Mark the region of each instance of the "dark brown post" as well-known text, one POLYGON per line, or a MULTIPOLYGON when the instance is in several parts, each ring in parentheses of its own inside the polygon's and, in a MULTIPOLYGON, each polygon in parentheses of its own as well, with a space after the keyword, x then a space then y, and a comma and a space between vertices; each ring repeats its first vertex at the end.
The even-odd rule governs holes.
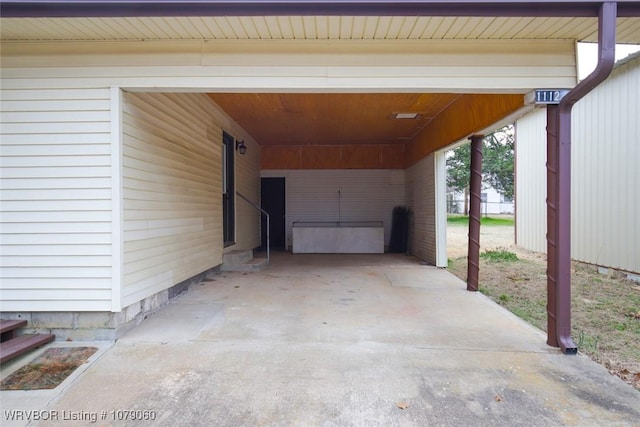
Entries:
POLYGON ((560 347, 566 354, 576 354, 577 348, 571 338, 571 251, 570 246, 571 220, 571 142, 570 138, 561 139, 561 134, 567 126, 561 123, 559 106, 551 105, 547 108, 547 254, 548 258, 547 267, 547 313, 548 337, 547 344, 556 347, 560 347))
POLYGON ((557 241, 558 237, 557 214, 558 195, 557 193, 558 147, 558 109, 557 105, 548 105, 547 110, 547 200, 547 304, 547 333, 548 335, 547 344, 554 347, 559 347, 557 338, 556 325, 557 297, 556 299, 557 283, 557 270, 558 266, 557 257, 557 241))
POLYGON ((481 200, 482 174, 482 156, 483 140, 484 136, 480 135, 471 136, 470 188, 469 230, 468 251, 468 264, 467 287, 467 291, 478 291, 479 279, 480 230, 481 200))
POLYGON ((558 345, 565 354, 577 354, 577 345, 572 341, 571 334, 571 137, 570 133, 571 119, 571 112, 563 119, 562 109, 558 105, 557 112, 558 130, 557 141, 555 145, 556 166, 555 189, 556 194, 555 201, 555 275, 555 302, 556 308, 555 328, 558 345))
POLYGON ((548 270, 548 345, 559 346, 565 354, 577 354, 577 348, 571 337, 571 220, 571 113, 573 105, 609 76, 615 61, 615 47, 617 2, 603 2, 599 10, 598 63, 594 71, 583 80, 562 99, 557 107, 550 106, 547 114, 548 126, 547 136, 548 140, 547 186, 548 270))

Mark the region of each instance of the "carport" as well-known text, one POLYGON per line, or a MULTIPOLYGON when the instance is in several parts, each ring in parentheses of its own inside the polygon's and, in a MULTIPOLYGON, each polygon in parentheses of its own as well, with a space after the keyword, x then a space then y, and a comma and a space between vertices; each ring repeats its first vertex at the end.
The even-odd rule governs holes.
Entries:
MULTIPOLYGON (((283 240, 280 249, 292 250, 294 226, 307 223, 319 224, 384 223, 384 247, 388 248, 392 225, 392 211, 395 206, 408 206, 413 212, 407 252, 441 268, 446 266, 446 241, 443 230, 446 225, 446 217, 440 205, 444 197, 444 147, 482 129, 504 122, 505 117, 523 109, 523 96, 511 93, 487 94, 416 92, 417 87, 405 88, 406 92, 398 92, 399 79, 391 78, 394 88, 363 89, 356 92, 354 88, 336 89, 324 93, 306 92, 209 93, 210 98, 237 122, 260 145, 260 171, 262 179, 282 179, 285 203, 284 215, 270 215, 271 226, 282 217, 284 237, 278 238, 277 231, 271 230, 271 242, 283 240)), ((342 54, 361 56, 356 62, 382 67, 392 61, 402 61, 398 52, 388 59, 386 49, 378 50, 375 58, 358 52, 366 48, 358 43, 334 47, 342 54)), ((309 46, 307 55, 314 56, 314 47, 309 46)))
MULTIPOLYGON (((404 199, 415 215, 409 251, 433 265, 445 266, 444 162, 440 150, 461 140, 483 134, 506 123, 526 110, 525 95, 536 89, 561 89, 575 86, 575 40, 595 41, 599 35, 604 59, 614 40, 616 15, 620 17, 621 41, 637 41, 640 30, 638 2, 556 1, 531 2, 447 1, 372 2, 326 1, 258 2, 246 1, 150 2, 115 3, 99 1, 2 2, 3 40, 13 40, 2 48, 9 79, 16 79, 16 91, 25 88, 21 73, 25 70, 44 87, 66 88, 60 81, 79 74, 80 80, 109 90, 112 184, 112 270, 104 274, 112 289, 101 289, 100 297, 91 296, 92 310, 118 312, 218 266, 227 248, 251 249, 257 246, 258 216, 233 196, 228 205, 238 210, 231 222, 223 221, 223 207, 215 205, 215 214, 202 220, 170 218, 191 234, 209 226, 212 238, 218 239, 204 257, 174 244, 189 265, 157 270, 166 258, 145 258, 152 244, 148 239, 150 218, 132 217, 143 189, 130 187, 131 158, 140 162, 162 150, 138 136, 139 117, 156 117, 154 127, 172 116, 167 104, 201 123, 211 120, 199 108, 207 103, 197 96, 205 93, 217 105, 220 130, 231 130, 228 152, 246 140, 249 158, 237 153, 235 179, 246 188, 248 198, 257 201, 258 177, 291 174, 289 179, 302 179, 298 172, 315 170, 336 171, 364 171, 400 170, 404 199)), ((562 318, 549 342, 571 352, 575 349, 568 337, 570 286, 566 276, 568 233, 550 237, 560 256, 550 256, 550 318, 562 318)), ((552 202, 554 230, 567 232, 568 167, 550 168, 562 178, 557 203, 552 202)), ((219 163, 220 154, 193 138, 193 145, 219 163)), ((210 143, 218 145, 223 133, 202 127, 210 143)), ((59 311, 87 310, 81 304, 59 302, 59 311)), ((184 162, 197 161, 202 153, 188 149, 184 162)), ((23 304, 14 307, 28 307, 23 287, 14 286, 23 304)), ((606 78, 605 60, 597 75, 606 78)), ((570 149, 570 137, 559 144, 570 149)), ((220 179, 220 188, 229 183, 220 179)))
MULTIPOLYGON (((102 425, 121 425, 110 415, 130 406, 153 418, 153 425, 172 426, 178 422, 191 425, 407 426, 452 425, 511 426, 533 423, 537 426, 576 425, 634 425, 639 415, 638 392, 583 355, 567 358, 544 344, 544 334, 480 294, 466 291, 464 283, 443 269, 422 265, 406 255, 320 255, 275 253, 270 267, 257 274, 223 273, 176 298, 83 368, 84 372, 69 385, 42 395, 42 391, 2 392, 4 409, 43 409, 65 413, 107 414, 102 425)), ((70 421, 52 421, 50 425, 68 425, 70 421)))

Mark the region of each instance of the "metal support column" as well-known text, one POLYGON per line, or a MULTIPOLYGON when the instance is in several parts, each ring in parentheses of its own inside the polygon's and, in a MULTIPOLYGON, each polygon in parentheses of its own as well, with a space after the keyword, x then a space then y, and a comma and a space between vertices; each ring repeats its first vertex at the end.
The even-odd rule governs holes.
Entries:
POLYGON ((595 70, 564 97, 557 107, 550 107, 547 115, 548 125, 547 199, 548 227, 548 344, 554 346, 559 346, 565 354, 577 354, 577 347, 571 339, 571 213, 571 112, 573 105, 608 77, 613 68, 615 60, 615 40, 617 9, 617 2, 606 2, 601 5, 598 24, 599 34, 599 47, 598 63, 595 70))
POLYGON ((483 135, 474 135, 471 139, 470 185, 470 198, 468 246, 468 264, 467 287, 467 291, 478 291, 479 283, 479 265, 480 243, 480 225, 481 207, 482 163, 483 135))
POLYGON ((558 232, 557 209, 558 202, 557 183, 558 157, 558 109, 557 105, 548 105, 547 110, 547 201, 547 294, 547 344, 554 347, 559 347, 557 336, 556 322, 557 302, 557 290, 559 281, 558 276, 558 263, 557 248, 558 232))

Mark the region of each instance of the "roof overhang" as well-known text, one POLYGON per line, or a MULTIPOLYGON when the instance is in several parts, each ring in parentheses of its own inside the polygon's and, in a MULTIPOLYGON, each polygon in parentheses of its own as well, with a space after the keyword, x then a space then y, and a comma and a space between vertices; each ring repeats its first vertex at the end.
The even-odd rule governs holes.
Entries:
MULTIPOLYGON (((4 17, 103 17, 164 16, 265 16, 292 15, 304 16, 315 15, 404 16, 469 16, 473 17, 486 16, 507 17, 511 16, 554 17, 597 17, 602 0, 447 0, 415 0, 393 1, 369 0, 283 0, 275 1, 253 0, 136 0, 132 1, 122 0, 3 0, 0 4, 0 15, 4 17)), ((640 1, 632 0, 618 0, 618 17, 640 16, 640 1)))
MULTIPOLYGON (((439 21, 454 21, 457 17, 478 18, 468 26, 473 29, 479 23, 487 26, 494 25, 502 30, 504 20, 520 22, 515 28, 530 27, 539 33, 528 31, 520 38, 529 42, 539 39, 580 40, 582 36, 595 34, 597 18, 604 2, 595 0, 491 0, 416 0, 394 1, 368 0, 278 0, 274 1, 254 0, 130 0, 1 0, 0 15, 15 27, 23 25, 26 30, 12 32, 6 24, 3 30, 3 42, 16 42, 15 49, 24 52, 25 45, 37 50, 39 42, 60 41, 58 45, 42 43, 48 53, 61 43, 88 42, 81 46, 92 49, 91 42, 118 41, 144 42, 148 45, 153 41, 157 42, 154 46, 177 40, 196 43, 200 40, 211 49, 221 39, 222 45, 231 47, 236 61, 238 43, 261 43, 259 52, 264 53, 266 43, 304 43, 304 50, 308 53, 310 44, 329 40, 334 51, 339 42, 354 43, 358 40, 335 40, 343 37, 332 34, 308 34, 305 25, 315 26, 315 21, 307 17, 326 17, 329 21, 342 16, 363 17, 369 20, 373 17, 388 17, 392 19, 414 17, 413 21, 420 20, 439 21), (153 38, 147 33, 129 29, 140 21, 153 21, 154 19, 179 21, 178 27, 194 27, 194 34, 177 31, 166 36, 153 38), (197 38, 200 30, 193 21, 231 20, 239 20, 243 26, 248 19, 255 28, 246 38, 232 31, 232 35, 219 34, 207 27, 197 38), (271 17, 299 17, 287 20, 292 35, 279 38, 271 34, 271 25, 279 28, 283 23, 271 17), (31 28, 45 27, 37 40, 20 37, 31 28), (66 40, 73 31, 88 39, 66 40), (577 21, 569 25, 566 21, 550 24, 551 20, 577 21), (536 30, 551 25, 549 32, 536 30), (252 17, 270 17, 260 20, 252 17), (41 20, 36 18, 60 18, 41 20), (566 27, 573 29, 567 34, 566 27), (124 27, 122 21, 130 26, 124 27), (232 45, 228 40, 237 42, 232 45)), ((521 107, 521 94, 499 91, 506 105, 494 115, 495 99, 480 99, 483 95, 477 89, 472 95, 460 97, 459 111, 468 111, 471 105, 485 105, 479 109, 493 114, 481 123, 474 124, 472 132, 483 129, 521 107), (518 102, 506 103, 513 98, 518 102)), ((414 111, 401 106, 387 109, 382 116, 385 124, 395 129, 392 136, 372 141, 372 137, 363 141, 341 135, 323 138, 336 144, 391 143, 406 144, 408 140, 415 140, 427 126, 420 127, 420 133, 404 122, 404 134, 397 133, 401 125, 388 123, 387 117, 394 112, 414 111)), ((401 37, 395 32, 381 35, 382 41, 376 35, 364 34, 355 38, 351 33, 347 38, 354 38, 379 49, 381 44, 394 42, 393 55, 398 54, 397 45, 422 43, 417 51, 425 58, 424 40, 428 39, 431 50, 444 36, 428 32, 418 35, 416 41, 408 31, 401 37)), ((629 42, 637 42, 640 29, 636 17, 640 17, 640 1, 621 0, 616 3, 619 17, 633 20, 630 30, 625 26, 626 33, 630 33, 629 42)), ((407 150, 406 158, 416 159, 468 134, 461 131, 460 135, 444 135, 436 147, 433 142, 411 144, 423 150, 407 150)), ((242 112, 265 111, 264 105, 253 107, 245 98, 241 110, 233 114, 234 119, 248 128, 254 120, 242 116, 242 112)), ((444 128, 459 129, 459 114, 451 114, 452 120, 439 109, 434 120, 441 120, 444 128)), ((260 135, 259 130, 253 129, 252 134, 263 144, 286 140, 278 136, 260 135)), ((307 112, 317 111, 318 97, 304 96, 307 112)), ((460 46, 469 46, 483 38, 477 34, 465 33, 466 42, 460 46)), ((229 110, 241 95, 232 89, 225 110, 229 110)), ((500 32, 498 39, 510 42, 518 38, 518 34, 500 32)), ((265 123, 290 123, 293 121, 270 116, 265 123)), ((279 93, 285 105, 293 104, 293 96, 279 93)), ((364 130, 375 129, 374 125, 362 120, 360 124, 364 130)), ((288 145, 303 144, 314 145, 313 141, 287 141, 288 145)), ((347 20, 345 26, 364 25, 360 20, 347 20)), ((312 129, 314 121, 304 121, 303 129, 312 129)), ((485 35, 483 42, 494 42, 485 35)), ((220 65, 220 55, 216 55, 216 64, 220 65)), ((198 47, 196 55, 202 55, 202 49, 198 47)), ((282 125, 278 128, 290 129, 290 125, 282 125)), ((350 97, 357 99, 359 95, 354 93, 350 97)), ((215 101, 222 103, 220 94, 215 101)), ((78 49, 79 44, 75 44, 72 49, 78 49)), ((439 92, 454 93, 444 89, 439 92)), ((442 26, 454 25, 449 22, 442 26)), ((352 88, 350 92, 360 92, 352 88)), ((343 102, 348 96, 343 94, 343 102)), ((332 122, 339 122, 339 117, 332 122)))

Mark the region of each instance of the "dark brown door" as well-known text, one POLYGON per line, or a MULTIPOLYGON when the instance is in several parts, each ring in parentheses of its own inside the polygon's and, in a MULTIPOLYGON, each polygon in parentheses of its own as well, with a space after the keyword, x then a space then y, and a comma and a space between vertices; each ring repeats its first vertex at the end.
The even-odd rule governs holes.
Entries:
MULTIPOLYGON (((270 240, 270 248, 283 250, 286 249, 286 233, 285 220, 286 216, 285 207, 285 178, 261 178, 261 206, 270 216, 270 224, 269 228, 270 240)), ((262 247, 266 247, 266 220, 263 215, 262 226, 262 247)))

